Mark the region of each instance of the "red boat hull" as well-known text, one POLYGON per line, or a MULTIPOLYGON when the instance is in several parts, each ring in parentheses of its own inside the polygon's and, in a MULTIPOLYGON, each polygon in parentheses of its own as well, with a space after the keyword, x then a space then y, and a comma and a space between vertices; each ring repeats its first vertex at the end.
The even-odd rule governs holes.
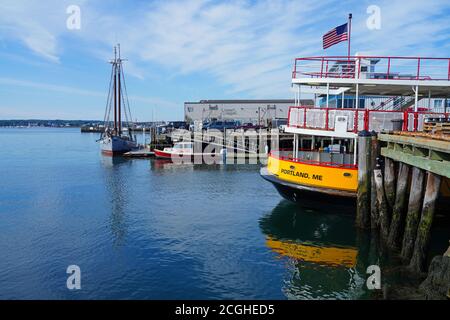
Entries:
POLYGON ((161 150, 155 149, 153 149, 155 157, 162 159, 171 159, 171 153, 165 152, 161 150))

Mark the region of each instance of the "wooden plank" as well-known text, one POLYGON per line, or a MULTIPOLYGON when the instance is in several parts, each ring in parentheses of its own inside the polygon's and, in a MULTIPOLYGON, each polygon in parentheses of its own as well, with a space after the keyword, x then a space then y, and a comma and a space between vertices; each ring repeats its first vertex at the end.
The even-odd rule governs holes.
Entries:
POLYGON ((389 230, 389 224, 388 209, 387 202, 384 191, 383 182, 382 171, 379 169, 374 169, 374 177, 376 189, 377 198, 377 202, 379 213, 380 225, 382 238, 386 240, 388 238, 389 230))
POLYGON ((448 135, 440 133, 435 133, 415 132, 403 131, 394 132, 396 136, 397 135, 412 137, 420 137, 428 139, 436 140, 449 141, 450 143, 450 135, 448 135))
POLYGON ((439 192, 441 180, 441 177, 429 172, 427 174, 427 181, 423 204, 421 217, 417 231, 417 234, 412 257, 409 267, 413 272, 419 273, 425 271, 425 264, 427 256, 427 251, 431 236, 431 229, 434 217, 435 205, 439 192))
POLYGON ((431 139, 427 138, 408 136, 401 135, 383 134, 379 134, 377 138, 381 141, 396 143, 403 144, 407 144, 422 148, 430 149, 443 152, 450 153, 450 141, 444 141, 431 139))
POLYGON ((376 134, 372 136, 371 155, 371 184, 370 207, 370 215, 371 229, 379 229, 379 217, 376 194, 376 188, 375 184, 374 171, 377 165, 377 159, 379 156, 380 151, 380 147, 378 141, 376 134))
POLYGON ((417 229, 419 222, 423 196, 422 191, 423 190, 424 172, 423 170, 413 166, 412 173, 411 184, 408 205, 408 209, 404 234, 403 239, 402 247, 401 256, 404 260, 409 262, 413 253, 414 245, 416 238, 417 229))
POLYGON ((370 228, 370 211, 371 177, 371 161, 372 141, 372 137, 370 133, 366 131, 361 131, 358 136, 358 180, 357 199, 357 203, 356 226, 360 228, 370 228))
MULTIPOLYGON (((395 173, 395 164, 393 160, 389 158, 385 158, 384 182, 384 186, 385 194, 387 201, 389 209, 392 210, 395 200, 395 178, 396 180, 395 173)), ((396 152, 401 152, 400 149, 396 152)))
POLYGON ((392 150, 385 147, 381 149, 381 154, 385 157, 392 159, 396 161, 403 162, 407 164, 445 177, 450 178, 450 161, 443 161, 433 160, 425 157, 417 156, 409 154, 402 152, 392 150))
POLYGON ((406 197, 410 167, 406 164, 400 163, 398 174, 397 183, 396 196, 391 219, 389 235, 387 243, 389 247, 393 248, 397 248, 402 234, 401 232, 401 228, 403 224, 405 203, 406 203, 406 197))

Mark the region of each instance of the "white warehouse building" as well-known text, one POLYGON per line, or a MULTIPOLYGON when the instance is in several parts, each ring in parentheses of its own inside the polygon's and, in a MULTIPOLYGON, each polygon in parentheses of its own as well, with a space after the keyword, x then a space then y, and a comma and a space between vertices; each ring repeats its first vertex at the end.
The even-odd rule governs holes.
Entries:
MULTIPOLYGON (((203 122, 213 120, 236 120, 242 123, 266 124, 273 119, 287 119, 289 107, 294 105, 295 101, 290 99, 274 99, 270 100, 201 100, 197 102, 184 102, 185 121, 192 123, 199 121, 203 122)), ((314 100, 301 100, 301 104, 305 106, 314 106, 314 100)))

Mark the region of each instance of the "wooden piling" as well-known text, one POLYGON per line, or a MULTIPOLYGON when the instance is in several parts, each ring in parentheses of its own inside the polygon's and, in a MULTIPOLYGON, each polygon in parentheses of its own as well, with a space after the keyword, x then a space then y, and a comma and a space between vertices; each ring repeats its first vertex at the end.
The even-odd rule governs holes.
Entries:
POLYGON ((385 160, 384 181, 384 186, 386 198, 389 210, 392 210, 395 200, 395 164, 393 160, 389 158, 386 157, 385 160))
POLYGON ((423 204, 421 217, 418 228, 412 258, 409 267, 412 271, 419 273, 424 271, 424 266, 427 258, 426 251, 427 251, 430 239, 430 233, 434 215, 436 201, 440 189, 441 177, 428 171, 427 176, 427 181, 423 204))
POLYGON ((390 224, 390 229, 387 244, 390 248, 398 248, 402 233, 401 232, 401 228, 403 225, 403 220, 405 208, 408 182, 410 167, 404 163, 400 163, 398 173, 397 184, 395 202, 393 208, 392 214, 392 218, 390 224))
POLYGON ((370 213, 371 229, 379 229, 379 216, 377 202, 376 193, 376 189, 374 175, 374 171, 377 165, 377 160, 379 156, 379 144, 377 135, 374 131, 372 134, 371 149, 371 184, 370 207, 370 213))
POLYGON ((357 205, 356 226, 360 228, 370 228, 370 195, 371 179, 370 170, 371 164, 371 143, 372 137, 370 133, 366 130, 359 132, 358 137, 358 180, 357 205))
POLYGON ((374 169, 374 177, 376 189, 378 210, 380 223, 380 233, 383 239, 386 240, 389 234, 389 228, 388 209, 387 202, 383 185, 383 178, 381 169, 374 169))
POLYGON ((421 168, 413 167, 412 172, 411 184, 408 205, 408 212, 407 212, 405 228, 402 245, 401 257, 406 261, 410 261, 414 247, 415 240, 420 217, 420 212, 422 204, 422 196, 424 176, 424 172, 421 168))

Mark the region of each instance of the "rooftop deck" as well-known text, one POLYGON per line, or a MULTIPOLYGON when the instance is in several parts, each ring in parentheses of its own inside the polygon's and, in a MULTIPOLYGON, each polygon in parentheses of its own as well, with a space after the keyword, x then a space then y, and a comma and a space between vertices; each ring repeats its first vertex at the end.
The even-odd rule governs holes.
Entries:
POLYGON ((420 96, 450 98, 450 58, 406 57, 366 56, 331 56, 329 57, 312 57, 296 58, 292 74, 292 83, 317 87, 329 86, 335 89, 346 90, 346 93, 356 93, 355 85, 359 84, 358 95, 378 95, 399 96, 411 94, 412 86, 420 86, 420 96))

